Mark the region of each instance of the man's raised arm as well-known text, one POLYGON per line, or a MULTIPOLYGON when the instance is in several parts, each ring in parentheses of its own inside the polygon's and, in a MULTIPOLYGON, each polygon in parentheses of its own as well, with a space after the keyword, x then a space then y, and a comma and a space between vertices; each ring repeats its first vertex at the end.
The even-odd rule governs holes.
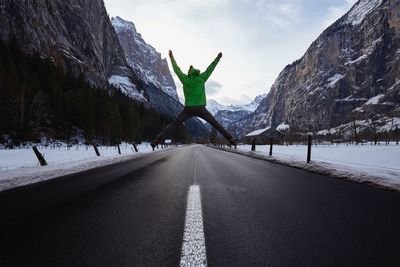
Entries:
POLYGON ((174 58, 173 54, 171 50, 169 50, 169 55, 172 65, 174 71, 182 83, 183 83, 186 78, 186 76, 181 70, 177 64, 174 58))
POLYGON ((222 57, 222 53, 219 53, 217 57, 214 60, 202 74, 200 75, 204 81, 207 81, 210 76, 219 62, 222 57))

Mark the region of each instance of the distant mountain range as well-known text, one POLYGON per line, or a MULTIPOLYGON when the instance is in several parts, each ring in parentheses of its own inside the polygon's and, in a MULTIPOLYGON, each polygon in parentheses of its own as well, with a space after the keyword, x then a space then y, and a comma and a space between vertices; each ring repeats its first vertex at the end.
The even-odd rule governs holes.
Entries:
POLYGON ((266 94, 262 95, 256 96, 254 100, 247 104, 239 105, 225 105, 221 104, 215 100, 211 99, 207 100, 207 109, 214 115, 220 111, 238 111, 243 110, 251 112, 254 112, 257 108, 261 102, 263 98, 265 98, 266 94))
MULTIPOLYGON (((244 119, 253 113, 257 108, 266 95, 258 95, 254 100, 247 104, 239 105, 225 105, 221 104, 215 100, 211 99, 207 100, 207 108, 223 126, 228 128, 236 122, 244 119)), ((212 127, 208 124, 205 125, 209 129, 212 127)))

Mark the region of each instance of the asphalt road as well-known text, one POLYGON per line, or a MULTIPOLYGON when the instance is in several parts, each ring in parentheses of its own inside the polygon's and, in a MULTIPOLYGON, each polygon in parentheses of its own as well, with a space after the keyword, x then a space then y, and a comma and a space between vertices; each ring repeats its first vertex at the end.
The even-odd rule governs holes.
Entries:
POLYGON ((400 266, 400 194, 363 185, 352 183, 202 146, 191 146, 178 149, 158 152, 133 160, 11 190, 0 192, 0 266, 179 266, 185 227, 185 219, 189 188, 193 185, 199 185, 207 262, 209 266, 400 266))

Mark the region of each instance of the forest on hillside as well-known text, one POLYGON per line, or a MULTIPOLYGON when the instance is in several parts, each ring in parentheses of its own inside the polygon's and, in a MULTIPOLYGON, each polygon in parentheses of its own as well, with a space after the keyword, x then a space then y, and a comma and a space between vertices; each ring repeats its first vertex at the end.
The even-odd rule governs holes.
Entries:
MULTIPOLYGON (((115 88, 106 89, 93 87, 84 81, 83 77, 75 78, 69 75, 60 67, 54 65, 52 61, 37 54, 27 55, 13 42, 6 43, 0 41, 0 143, 12 145, 18 145, 23 142, 29 141, 38 142, 44 137, 48 139, 60 140, 70 142, 82 137, 89 143, 115 144, 122 141, 133 142, 140 142, 144 140, 151 140, 171 119, 130 98, 115 88)), ((180 127, 174 136, 177 141, 187 141, 189 137, 185 127, 180 127)))

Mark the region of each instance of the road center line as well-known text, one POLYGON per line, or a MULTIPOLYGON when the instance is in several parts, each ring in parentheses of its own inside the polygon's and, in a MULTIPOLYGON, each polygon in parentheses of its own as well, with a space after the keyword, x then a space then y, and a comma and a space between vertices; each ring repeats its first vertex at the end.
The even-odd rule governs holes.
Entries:
POLYGON ((207 266, 206 250, 203 223, 201 203, 201 197, 200 192, 199 185, 191 185, 189 190, 188 197, 186 214, 185 223, 185 227, 182 248, 181 258, 180 262, 180 266, 207 266))

